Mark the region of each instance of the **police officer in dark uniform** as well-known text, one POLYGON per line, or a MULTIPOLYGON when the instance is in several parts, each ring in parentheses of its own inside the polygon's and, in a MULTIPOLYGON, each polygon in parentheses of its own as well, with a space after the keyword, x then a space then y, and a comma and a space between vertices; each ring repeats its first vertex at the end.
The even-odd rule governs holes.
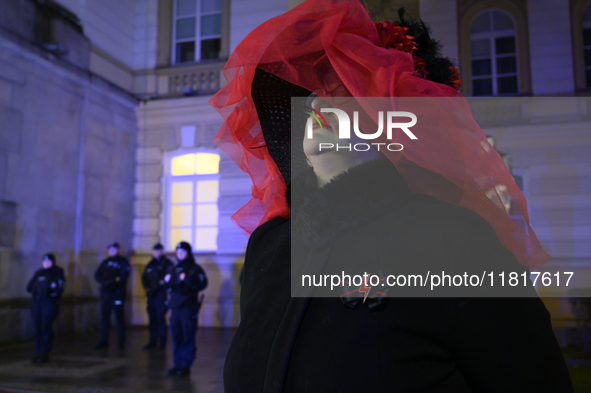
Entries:
POLYGON ((160 349, 164 349, 166 344, 167 330, 165 316, 168 309, 167 294, 164 285, 164 278, 173 266, 171 261, 163 255, 163 245, 157 242, 153 247, 153 258, 146 266, 141 278, 144 289, 145 287, 147 298, 147 309, 149 320, 150 342, 142 348, 146 350, 159 346, 160 349))
POLYGON ((198 293, 207 287, 207 278, 203 269, 194 260, 190 244, 186 242, 180 242, 176 249, 176 255, 178 262, 164 278, 169 295, 169 306, 171 310, 170 326, 173 344, 174 367, 168 370, 167 374, 173 376, 186 376, 190 374, 190 368, 196 356, 196 346, 195 341, 198 322, 197 317, 202 301, 202 297, 198 301, 198 293))
POLYGON ((101 333, 100 340, 95 349, 107 347, 111 322, 111 313, 114 312, 117 324, 118 342, 119 349, 123 349, 125 344, 124 302, 126 291, 126 287, 130 272, 130 265, 127 259, 119 254, 120 245, 116 241, 108 246, 108 252, 109 256, 103 260, 95 273, 95 280, 99 283, 100 291, 101 315, 101 333))
POLYGON ((43 256, 42 263, 42 268, 37 270, 27 286, 27 291, 33 294, 33 298, 32 315, 34 323, 35 339, 35 344, 38 355, 33 358, 33 362, 38 363, 48 361, 53 339, 53 323, 59 312, 59 300, 65 288, 65 281, 63 269, 57 266, 54 254, 48 253, 43 256))

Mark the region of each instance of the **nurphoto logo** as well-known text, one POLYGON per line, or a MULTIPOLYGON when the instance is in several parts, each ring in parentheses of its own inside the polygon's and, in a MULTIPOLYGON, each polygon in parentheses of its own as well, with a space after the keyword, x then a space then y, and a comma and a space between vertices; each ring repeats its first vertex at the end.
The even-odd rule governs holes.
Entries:
MULTIPOLYGON (((353 122, 351 122, 350 117, 344 110, 336 108, 320 108, 320 111, 304 105, 306 112, 304 112, 310 116, 307 120, 306 133, 306 139, 313 139, 314 121, 316 121, 321 129, 330 129, 328 123, 322 113, 331 113, 335 115, 338 120, 338 138, 342 140, 347 140, 351 139, 351 123, 353 126, 353 132, 356 137, 363 140, 374 140, 380 137, 384 131, 384 123, 386 123, 386 136, 388 140, 392 140, 393 129, 401 129, 412 141, 419 138, 409 129, 417 124, 417 116, 411 112, 403 111, 388 111, 384 114, 383 110, 378 112, 378 130, 372 133, 365 133, 360 130, 359 123, 359 115, 358 111, 353 111, 353 122), (405 118, 410 120, 405 122, 400 122, 399 118, 405 118)), ((319 144, 319 151, 325 150, 345 150, 366 151, 370 149, 370 145, 375 146, 379 152, 381 146, 385 145, 388 150, 393 151, 401 151, 404 146, 400 143, 359 143, 344 145, 324 142, 319 144)))

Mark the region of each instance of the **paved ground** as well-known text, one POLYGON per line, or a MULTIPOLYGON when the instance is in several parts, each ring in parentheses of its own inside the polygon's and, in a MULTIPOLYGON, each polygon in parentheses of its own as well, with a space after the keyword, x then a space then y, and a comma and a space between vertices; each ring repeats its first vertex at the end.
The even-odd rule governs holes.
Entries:
POLYGON ((99 335, 83 335, 57 338, 50 361, 41 365, 32 364, 30 359, 35 355, 32 343, 0 347, 0 393, 16 391, 35 392, 70 392, 83 393, 100 392, 107 393, 164 392, 223 393, 222 372, 224 359, 235 330, 231 329, 201 329, 197 333, 198 354, 190 377, 167 377, 164 371, 172 366, 171 348, 170 343, 166 351, 142 351, 141 347, 147 342, 147 330, 129 330, 126 349, 120 352, 116 347, 115 336, 109 349, 93 350, 99 335))
MULTIPOLYGON (((29 343, 0 347, 0 393, 32 392, 41 393, 137 393, 174 393, 178 392, 201 393, 223 393, 222 374, 224 359, 235 329, 201 329, 197 333, 198 354, 190 377, 185 378, 179 377, 174 378, 165 376, 165 370, 172 366, 171 350, 170 346, 164 351, 142 351, 141 347, 147 342, 147 330, 137 329, 128 331, 128 342, 125 350, 119 351, 116 347, 116 337, 112 336, 112 347, 104 350, 93 350, 98 334, 63 337, 57 337, 50 363, 40 365, 32 364, 30 360, 34 355, 33 344, 29 343)), ((567 362, 575 387, 575 393, 591 393, 591 360, 568 358, 567 362)))

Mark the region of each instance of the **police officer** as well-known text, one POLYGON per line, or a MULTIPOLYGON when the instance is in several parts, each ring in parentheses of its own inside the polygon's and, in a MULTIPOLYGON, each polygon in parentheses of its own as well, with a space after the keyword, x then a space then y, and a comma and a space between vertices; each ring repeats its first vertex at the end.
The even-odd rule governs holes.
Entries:
POLYGON ((164 286, 164 277, 170 270, 172 266, 172 262, 163 255, 163 245, 157 242, 153 247, 153 258, 146 266, 141 278, 144 289, 145 287, 147 298, 147 310, 149 318, 149 326, 150 342, 142 348, 146 350, 157 347, 159 342, 159 348, 164 349, 166 344, 167 330, 165 316, 168 309, 167 295, 164 286))
POLYGON ((111 322, 111 313, 114 312, 117 324, 118 342, 119 349, 123 349, 125 344, 124 302, 127 283, 130 271, 130 265, 127 259, 119 254, 120 245, 116 241, 108 246, 108 257, 102 261, 95 273, 95 280, 99 283, 100 291, 101 315, 101 333, 100 340, 95 349, 107 347, 111 322))
POLYGON ((190 244, 186 242, 180 242, 176 249, 176 255, 178 262, 164 278, 167 289, 170 295, 169 304, 171 311, 170 325, 173 344, 174 367, 167 371, 167 375, 176 376, 186 376, 190 374, 189 370, 196 356, 195 336, 197 329, 197 315, 203 299, 198 300, 198 292, 206 288, 207 280, 204 270, 194 260, 190 244))
POLYGON ((48 253, 43 256, 42 263, 42 268, 37 270, 27 286, 27 291, 33 294, 33 298, 32 315, 34 323, 35 339, 35 344, 38 355, 33 358, 33 362, 38 363, 48 361, 53 339, 53 322, 57 317, 59 310, 58 302, 64 290, 65 285, 64 270, 56 265, 56 260, 54 254, 48 253))

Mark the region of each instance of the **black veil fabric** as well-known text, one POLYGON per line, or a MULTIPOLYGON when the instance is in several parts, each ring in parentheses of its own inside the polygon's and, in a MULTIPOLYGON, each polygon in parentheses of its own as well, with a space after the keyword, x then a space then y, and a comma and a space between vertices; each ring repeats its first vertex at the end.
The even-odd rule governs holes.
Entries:
POLYGON ((288 82, 260 68, 256 68, 251 91, 252 98, 256 108, 267 150, 278 168, 286 184, 290 183, 291 176, 296 175, 309 167, 301 143, 292 147, 292 135, 294 141, 303 141, 307 116, 303 110, 292 109, 291 97, 307 97, 312 93, 306 89, 288 82), (295 125, 292 130, 292 120, 295 125))

